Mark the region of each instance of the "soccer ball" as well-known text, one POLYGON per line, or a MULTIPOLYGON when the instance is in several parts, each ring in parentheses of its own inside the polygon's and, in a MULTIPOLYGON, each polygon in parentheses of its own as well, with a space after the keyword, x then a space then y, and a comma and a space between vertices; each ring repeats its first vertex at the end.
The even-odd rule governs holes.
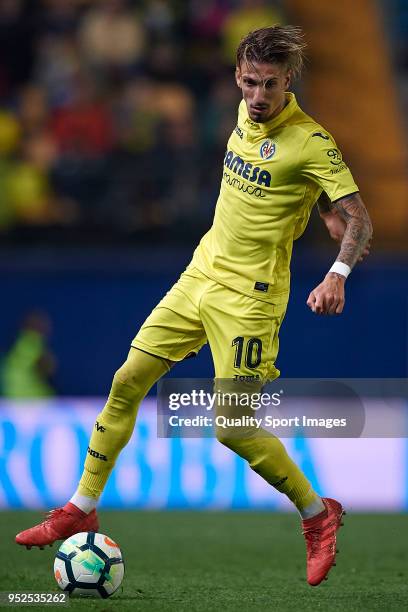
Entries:
POLYGON ((105 534, 91 532, 82 532, 72 536, 63 542, 57 553, 54 564, 54 574, 60 589, 69 592, 70 596, 79 596, 103 598, 109 597, 118 589, 122 582, 124 574, 124 564, 121 551, 118 545, 105 534))

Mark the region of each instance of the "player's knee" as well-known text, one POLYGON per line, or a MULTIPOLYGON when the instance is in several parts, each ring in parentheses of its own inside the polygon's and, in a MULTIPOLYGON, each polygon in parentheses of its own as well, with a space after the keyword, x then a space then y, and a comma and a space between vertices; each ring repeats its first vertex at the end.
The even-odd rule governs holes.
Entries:
POLYGON ((219 442, 231 450, 236 451, 238 444, 237 437, 232 430, 231 432, 228 428, 216 427, 215 434, 218 441, 219 442))
POLYGON ((133 364, 127 360, 115 373, 113 378, 112 389, 116 394, 133 397, 137 397, 143 390, 143 377, 137 368, 133 367, 133 364))
POLYGON ((127 362, 126 362, 115 372, 114 376, 113 381, 114 384, 123 385, 129 384, 131 380, 133 374, 131 372, 127 362))
POLYGON ((249 460, 249 458, 253 453, 254 449, 262 447, 262 435, 257 428, 253 427, 217 427, 215 433, 217 440, 222 444, 239 455, 249 460))

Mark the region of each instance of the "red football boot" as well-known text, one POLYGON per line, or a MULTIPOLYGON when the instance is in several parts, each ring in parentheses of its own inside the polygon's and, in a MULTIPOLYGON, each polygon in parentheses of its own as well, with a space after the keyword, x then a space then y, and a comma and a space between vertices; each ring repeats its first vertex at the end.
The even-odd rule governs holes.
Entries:
POLYGON ((54 509, 48 513, 45 521, 40 524, 21 532, 15 537, 16 544, 25 545, 29 550, 33 545, 42 548, 46 545, 50 545, 57 540, 63 540, 77 533, 90 531, 94 532, 98 532, 99 528, 99 523, 95 509, 87 514, 69 502, 62 508, 54 509))
POLYGON ((335 565, 336 547, 336 534, 338 529, 343 525, 342 521, 342 517, 345 513, 340 503, 333 499, 327 498, 321 498, 326 508, 324 511, 314 517, 302 521, 303 533, 305 537, 307 550, 307 581, 312 586, 316 586, 321 583, 323 579, 327 579, 327 575, 333 565, 335 565))

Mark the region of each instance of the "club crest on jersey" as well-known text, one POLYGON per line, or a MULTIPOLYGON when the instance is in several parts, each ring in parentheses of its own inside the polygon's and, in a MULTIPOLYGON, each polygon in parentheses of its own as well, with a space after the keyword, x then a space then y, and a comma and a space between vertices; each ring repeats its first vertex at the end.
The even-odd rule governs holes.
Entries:
POLYGON ((261 146, 260 149, 260 154, 262 159, 267 160, 271 158, 272 158, 276 151, 276 146, 274 142, 268 139, 269 140, 264 141, 261 146))

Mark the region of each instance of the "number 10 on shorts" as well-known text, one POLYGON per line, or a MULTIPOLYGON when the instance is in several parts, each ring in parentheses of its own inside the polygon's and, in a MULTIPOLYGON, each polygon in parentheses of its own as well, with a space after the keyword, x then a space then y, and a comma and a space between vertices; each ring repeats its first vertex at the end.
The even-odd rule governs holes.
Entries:
POLYGON ((255 369, 260 365, 262 357, 262 339, 254 337, 245 341, 245 337, 239 336, 232 340, 232 346, 235 347, 234 366, 236 368, 241 368, 243 355, 245 347, 245 366, 250 369, 255 369))

